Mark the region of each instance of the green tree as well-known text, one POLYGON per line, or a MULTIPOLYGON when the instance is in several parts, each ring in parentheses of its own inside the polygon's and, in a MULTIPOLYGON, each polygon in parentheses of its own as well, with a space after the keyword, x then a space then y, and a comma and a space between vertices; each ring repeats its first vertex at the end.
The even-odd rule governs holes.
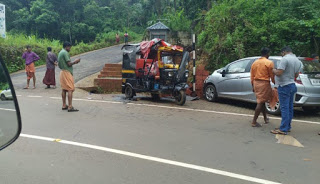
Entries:
POLYGON ((59 36, 60 32, 59 29, 59 14, 53 11, 53 4, 50 2, 45 1, 47 0, 36 0, 31 3, 30 14, 31 23, 33 30, 34 33, 36 33, 42 37, 47 37, 45 36, 52 37, 50 38, 59 36))
POLYGON ((292 46, 297 55, 308 56, 313 52, 319 52, 320 35, 319 33, 320 29, 319 13, 314 7, 320 7, 320 2, 316 0, 291 0, 285 1, 277 0, 273 1, 263 0, 222 0, 215 4, 212 8, 206 15, 202 26, 198 26, 199 38, 198 45, 204 49, 205 55, 209 55, 209 69, 216 69, 230 62, 243 57, 259 55, 259 50, 264 46, 268 46, 273 50, 273 54, 278 54, 281 47, 288 45, 292 46))

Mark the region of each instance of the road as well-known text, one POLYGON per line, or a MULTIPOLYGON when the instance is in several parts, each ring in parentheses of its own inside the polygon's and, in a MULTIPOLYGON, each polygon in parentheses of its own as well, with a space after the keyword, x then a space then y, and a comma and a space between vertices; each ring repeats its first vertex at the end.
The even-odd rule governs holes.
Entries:
MULTIPOLYGON (((271 123, 260 128, 251 128, 250 124, 252 108, 222 102, 213 104, 203 101, 188 101, 184 107, 176 106, 171 100, 163 99, 159 102, 154 102, 147 98, 138 97, 133 101, 127 101, 120 94, 108 95, 91 95, 80 90, 76 90, 74 105, 81 110, 77 113, 70 113, 61 110, 60 89, 44 90, 41 86, 34 90, 22 90, 24 75, 19 74, 13 76, 13 81, 17 89, 18 98, 21 110, 23 129, 21 137, 11 146, 0 152, 0 175, 3 183, 31 183, 64 184, 77 183, 84 184, 91 183, 162 184, 166 183, 170 184, 245 183, 287 183, 294 184, 307 183, 316 184, 320 179, 319 172, 320 158, 319 137, 316 133, 320 128, 316 114, 310 119, 297 116, 293 126, 293 131, 290 135, 303 144, 303 148, 276 143, 277 139, 269 131, 279 125, 280 121, 277 117, 272 117, 271 123)), ((107 62, 117 62, 112 55, 118 55, 122 52, 117 47, 102 50, 82 56, 82 62, 75 70, 76 81, 96 72, 107 62)), ((37 76, 44 76, 44 70, 40 68, 37 72, 37 76)))
MULTIPOLYGON (((106 63, 118 63, 120 62, 122 58, 121 49, 122 45, 117 45, 119 46, 115 46, 83 54, 72 57, 72 61, 76 59, 81 58, 81 60, 80 64, 76 65, 74 65, 74 74, 75 82, 77 82, 82 79, 88 76, 98 72, 101 71, 106 63)), ((13 78, 14 84, 16 89, 22 89, 26 84, 26 74, 23 72, 21 72, 17 74, 14 74, 13 78)), ((46 67, 40 67, 36 69, 37 87, 43 87, 42 80, 45 74, 46 67)), ((58 77, 60 72, 60 68, 56 67, 56 76, 58 77)), ((57 80, 57 86, 59 86, 59 80, 57 80)))
POLYGON ((3 145, 8 142, 13 138, 11 137, 15 137, 17 133, 18 125, 17 117, 16 115, 14 102, 11 100, 7 100, 9 101, 0 101, 0 115, 1 119, 0 136, 0 144, 3 145))

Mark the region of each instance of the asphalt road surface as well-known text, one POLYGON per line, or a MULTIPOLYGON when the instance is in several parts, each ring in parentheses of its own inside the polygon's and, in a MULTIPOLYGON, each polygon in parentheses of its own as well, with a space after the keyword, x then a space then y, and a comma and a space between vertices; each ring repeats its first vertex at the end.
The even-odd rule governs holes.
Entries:
MULTIPOLYGON (((214 109, 218 105, 201 101, 187 101, 186 105, 182 107, 175 105, 171 100, 163 99, 159 102, 154 102, 147 98, 138 98, 134 101, 127 101, 120 95, 91 95, 79 90, 75 94, 74 105, 81 111, 77 113, 70 113, 61 110, 60 89, 45 90, 41 86, 34 90, 21 90, 25 75, 18 74, 13 76, 13 81, 17 89, 23 124, 22 136, 12 145, 0 153, 0 169, 1 183, 15 184, 28 183, 38 184, 74 183, 85 184, 90 183, 165 184, 260 183, 282 183, 295 184, 308 183, 315 184, 319 183, 320 156, 319 137, 316 133, 320 128, 320 123, 315 120, 296 119, 293 125, 293 130, 290 135, 302 144, 303 148, 289 145, 279 144, 274 136, 268 132, 272 129, 279 126, 280 120, 273 117, 270 124, 259 128, 250 127, 251 114, 244 112, 238 112, 226 107, 234 104, 221 104, 219 109, 214 109)), ((117 58, 121 51, 115 47, 89 53, 88 60, 86 55, 81 56, 83 66, 87 66, 88 70, 80 65, 75 70, 75 76, 77 80, 96 72, 107 62, 118 62, 112 58, 117 58), (95 61, 95 55, 99 58, 100 61, 95 61)), ((38 69, 37 75, 44 75, 44 69, 38 69)))
POLYGON ((16 136, 18 127, 18 122, 17 115, 15 109, 15 107, 13 101, 9 100, 5 100, 7 101, 0 101, 0 115, 1 119, 0 124, 1 124, 0 129, 0 145, 2 145, 8 142, 14 137, 16 136))

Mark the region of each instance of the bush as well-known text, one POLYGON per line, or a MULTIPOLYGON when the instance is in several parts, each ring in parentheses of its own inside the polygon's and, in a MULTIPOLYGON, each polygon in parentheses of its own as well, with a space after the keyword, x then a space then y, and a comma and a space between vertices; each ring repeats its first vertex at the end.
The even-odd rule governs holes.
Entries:
POLYGON ((8 33, 6 40, 1 38, 0 47, 0 52, 4 60, 9 71, 9 72, 13 72, 24 69, 24 65, 25 61, 21 57, 27 45, 30 45, 33 49, 33 51, 39 55, 41 59, 41 60, 35 63, 36 65, 37 66, 45 64, 45 62, 47 47, 52 47, 54 52, 58 52, 61 45, 59 41, 55 40, 49 41, 51 40, 45 39, 39 39, 38 40, 36 36, 27 36, 20 34, 12 34, 8 33))
POLYGON ((237 59, 245 57, 259 55, 261 48, 266 46, 272 49, 273 55, 277 55, 282 47, 286 45, 290 45, 298 56, 310 56, 310 54, 319 52, 320 38, 320 12, 315 8, 320 6, 320 1, 316 0, 291 0, 285 1, 253 0, 222 0, 214 4, 211 10, 206 14, 205 19, 201 24, 198 31, 198 46, 202 48, 205 53, 204 54, 209 56, 208 63, 208 69, 213 70, 225 65, 237 59))
POLYGON ((167 25, 170 27, 171 31, 177 32, 178 31, 184 31, 188 32, 191 31, 190 29, 192 21, 188 19, 184 11, 184 9, 181 10, 176 12, 177 11, 170 12, 164 15, 164 16, 167 20, 167 25))
MULTIPOLYGON (((25 62, 22 58, 22 55, 27 45, 30 45, 35 53, 39 55, 41 59, 34 64, 37 66, 45 64, 46 55, 47 51, 47 47, 52 47, 54 53, 58 54, 62 47, 62 42, 58 41, 59 40, 40 39, 35 36, 28 36, 21 34, 13 33, 9 33, 6 39, 0 38, 0 53, 2 56, 10 73, 25 69, 25 62)), ((88 44, 83 42, 77 43, 72 48, 70 55, 72 56, 77 55, 82 53, 107 47, 115 44, 115 32, 110 32, 108 33, 100 34, 94 42, 88 44)), ((128 30, 130 36, 130 40, 135 41, 139 39, 141 40, 141 35, 135 33, 128 30)))
POLYGON ((7 83, 0 83, 0 92, 3 90, 5 90, 9 88, 9 84, 7 83))

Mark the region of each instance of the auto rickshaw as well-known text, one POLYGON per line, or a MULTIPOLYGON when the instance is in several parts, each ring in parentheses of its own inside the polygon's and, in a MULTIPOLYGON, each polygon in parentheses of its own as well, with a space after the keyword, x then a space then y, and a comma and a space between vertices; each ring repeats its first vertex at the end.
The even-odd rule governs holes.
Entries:
POLYGON ((151 93, 153 99, 158 99, 162 96, 169 96, 174 97, 177 104, 180 105, 184 105, 186 101, 186 89, 188 88, 187 79, 189 75, 189 71, 187 70, 187 66, 190 59, 189 52, 185 51, 182 47, 170 44, 160 39, 152 39, 154 40, 141 42, 140 44, 136 44, 126 45, 122 47, 123 53, 122 76, 122 93, 125 94, 126 98, 133 98, 138 93, 151 93))

